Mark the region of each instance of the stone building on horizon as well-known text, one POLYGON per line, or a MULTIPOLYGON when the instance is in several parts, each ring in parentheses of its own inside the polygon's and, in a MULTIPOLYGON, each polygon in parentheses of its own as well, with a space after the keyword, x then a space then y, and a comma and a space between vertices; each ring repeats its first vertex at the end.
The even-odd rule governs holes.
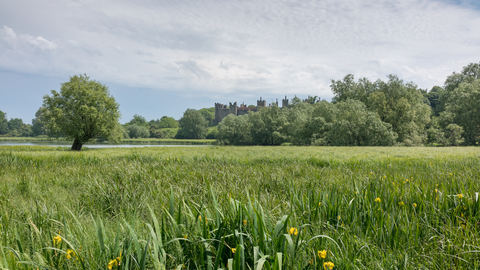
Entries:
MULTIPOLYGON (((243 103, 239 106, 237 106, 237 102, 231 103, 230 101, 228 106, 224 104, 219 103, 215 103, 215 118, 212 120, 214 124, 220 123, 227 115, 232 114, 236 116, 241 115, 246 115, 251 111, 256 112, 263 107, 267 107, 267 102, 260 97, 260 100, 257 100, 257 107, 249 107, 243 103)), ((288 108, 288 100, 286 96, 282 101, 282 108, 288 108)), ((278 98, 273 105, 278 107, 278 98)), ((269 108, 273 104, 268 104, 269 108)))

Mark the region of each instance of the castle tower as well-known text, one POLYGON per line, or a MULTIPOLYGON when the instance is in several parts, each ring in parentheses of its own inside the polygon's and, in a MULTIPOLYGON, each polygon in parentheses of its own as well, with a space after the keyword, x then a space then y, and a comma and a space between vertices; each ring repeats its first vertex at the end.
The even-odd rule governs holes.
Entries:
POLYGON ((237 115, 237 102, 234 102, 233 105, 230 101, 229 104, 229 113, 234 114, 236 117, 237 115))
POLYGON ((264 100, 262 100, 261 96, 259 101, 258 99, 257 102, 257 107, 266 107, 266 101, 264 100))
POLYGON ((284 97, 286 98, 282 100, 282 108, 288 108, 288 101, 287 96, 284 97))

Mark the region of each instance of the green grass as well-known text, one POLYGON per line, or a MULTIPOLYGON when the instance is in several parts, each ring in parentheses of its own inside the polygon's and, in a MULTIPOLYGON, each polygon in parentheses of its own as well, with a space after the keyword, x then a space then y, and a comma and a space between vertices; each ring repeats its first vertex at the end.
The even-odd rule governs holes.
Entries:
POLYGON ((324 269, 323 262, 333 262, 336 269, 480 269, 480 203, 477 197, 480 190, 480 147, 463 148, 299 147, 163 147, 124 149, 90 149, 75 153, 63 148, 15 146, 1 146, 0 151, 0 241, 3 248, 0 254, 0 267, 11 269, 106 269, 110 261, 113 269, 216 269, 267 269, 324 269), (319 258, 318 251, 327 250, 327 258, 319 258), (68 259, 66 253, 71 249, 77 255, 68 259), (62 240, 59 244, 53 240, 58 234, 62 240))

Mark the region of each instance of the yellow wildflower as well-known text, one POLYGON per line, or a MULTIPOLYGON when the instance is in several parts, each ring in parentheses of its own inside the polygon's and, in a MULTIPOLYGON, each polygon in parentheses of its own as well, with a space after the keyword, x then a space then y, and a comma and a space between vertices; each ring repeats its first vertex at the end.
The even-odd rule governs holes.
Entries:
POLYGON ((297 228, 293 227, 291 227, 288 232, 290 235, 296 235, 294 236, 298 235, 298 232, 297 228))
POLYGON ((185 234, 184 236, 183 234, 184 239, 187 239, 188 237, 189 236, 185 234))
POLYGON ((408 179, 404 180, 407 182, 410 180, 408 179))
POLYGON ((412 206, 417 207, 417 204, 415 203, 412 204, 414 205, 412 206))
POLYGON ((114 267, 118 266, 118 264, 117 260, 110 260, 110 262, 109 262, 107 267, 109 268, 107 269, 112 269, 114 267))
POLYGON ((459 199, 463 198, 463 194, 457 194, 457 196, 459 199))
POLYGON ((177 161, 180 161, 178 158, 177 161))
POLYGON ((318 257, 321 259, 325 259, 327 255, 327 250, 321 250, 323 251, 318 251, 318 257))
POLYGON ((449 173, 450 177, 452 174, 453 173, 449 173))
POLYGON ((236 252, 236 248, 232 248, 231 250, 233 254, 236 252))
POLYGON ((319 202, 318 206, 322 206, 320 205, 323 203, 319 202))
POLYGON ((373 174, 373 172, 370 172, 370 174, 373 174))
POLYGON ((325 262, 323 265, 325 270, 329 269, 333 269, 334 265, 332 262, 325 262))
POLYGON ((387 176, 384 176, 384 180, 386 177, 387 176))
POLYGON ((404 204, 404 202, 402 200, 400 203, 399 201, 399 206, 403 206, 404 204))
POLYGON ((67 253, 66 255, 67 259, 72 259, 70 258, 75 257, 75 252, 73 250, 67 249, 67 253))
POLYGON ((247 220, 245 219, 243 219, 243 225, 246 226, 247 224, 247 220))
POLYGON ((62 238, 58 235, 54 237, 53 240, 53 241, 55 245, 60 243, 62 240, 62 238))
POLYGON ((379 197, 375 199, 375 202, 379 202, 380 204, 381 200, 379 197))
POLYGON ((439 192, 438 191, 438 189, 435 189, 435 193, 439 192))

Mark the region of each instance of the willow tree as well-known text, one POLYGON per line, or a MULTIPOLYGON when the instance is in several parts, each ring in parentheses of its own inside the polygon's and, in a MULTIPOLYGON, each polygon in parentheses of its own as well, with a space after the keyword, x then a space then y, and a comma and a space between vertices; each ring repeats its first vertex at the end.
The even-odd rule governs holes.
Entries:
POLYGON ((80 151, 83 144, 94 138, 99 137, 107 139, 111 142, 118 142, 122 136, 122 131, 118 120, 120 116, 119 107, 115 100, 109 93, 108 87, 94 80, 90 80, 88 76, 84 75, 76 76, 70 77, 70 81, 62 84, 60 94, 54 90, 51 91, 51 96, 45 95, 43 103, 43 112, 47 127, 52 135, 57 138, 63 136, 74 140, 71 150, 80 151))

